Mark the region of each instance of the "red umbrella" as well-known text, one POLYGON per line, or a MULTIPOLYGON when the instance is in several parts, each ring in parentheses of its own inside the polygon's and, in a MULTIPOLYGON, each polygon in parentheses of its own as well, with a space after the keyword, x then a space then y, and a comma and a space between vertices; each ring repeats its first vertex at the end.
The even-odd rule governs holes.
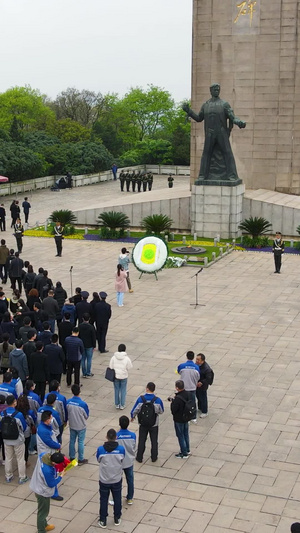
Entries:
POLYGON ((4 183, 9 181, 9 178, 2 176, 0 176, 0 183, 4 183))

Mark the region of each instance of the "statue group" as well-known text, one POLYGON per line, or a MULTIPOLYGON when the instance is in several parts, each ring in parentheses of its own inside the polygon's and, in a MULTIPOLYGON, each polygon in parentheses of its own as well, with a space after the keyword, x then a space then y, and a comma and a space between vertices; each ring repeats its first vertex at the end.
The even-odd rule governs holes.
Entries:
POLYGON ((189 117, 198 122, 204 121, 205 139, 200 168, 199 177, 196 184, 221 184, 234 185, 242 182, 238 176, 235 162, 229 139, 232 128, 234 124, 241 128, 246 128, 246 122, 235 116, 234 112, 229 103, 220 98, 220 85, 215 83, 210 86, 211 98, 203 104, 199 113, 193 111, 188 104, 184 104, 182 107, 189 117))

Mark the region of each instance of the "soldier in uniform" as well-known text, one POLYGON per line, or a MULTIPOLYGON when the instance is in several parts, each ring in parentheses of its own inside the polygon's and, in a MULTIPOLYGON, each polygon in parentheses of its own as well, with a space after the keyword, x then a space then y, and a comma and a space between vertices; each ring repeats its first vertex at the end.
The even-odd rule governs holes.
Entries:
POLYGON ((125 177, 126 187, 127 192, 130 192, 131 175, 130 171, 128 171, 125 177))
POLYGON ((19 217, 16 221, 16 222, 14 225, 14 234, 16 239, 18 251, 20 253, 22 252, 23 244, 22 239, 24 231, 23 225, 22 224, 20 219, 19 217))
POLYGON ((131 177, 132 187, 132 192, 135 192, 136 184, 137 183, 135 171, 134 169, 131 177))
POLYGON ((168 179, 168 186, 169 188, 173 188, 173 183, 174 179, 171 174, 170 172, 168 179))
POLYGON ((275 266, 275 272, 273 273, 280 273, 282 259, 282 255, 284 252, 284 241, 282 240, 282 236, 281 232, 276 232, 276 236, 273 242, 273 250, 275 266))
POLYGON ((144 172, 143 175, 142 179, 143 187, 143 191, 144 193, 147 189, 147 185, 148 179, 146 172, 144 172))
POLYGON ((150 172, 148 172, 147 183, 148 181, 148 190, 150 191, 152 190, 153 178, 153 174, 150 172))
POLYGON ((138 173, 136 177, 137 183, 138 192, 141 192, 142 178, 142 176, 141 171, 138 171, 138 173))
POLYGON ((62 242, 64 229, 59 221, 57 221, 55 226, 54 229, 54 237, 56 245, 57 250, 57 254, 56 257, 61 257, 62 253, 62 242))
POLYGON ((125 174, 124 170, 122 170, 119 176, 120 182, 120 187, 122 192, 124 191, 125 175, 125 174))

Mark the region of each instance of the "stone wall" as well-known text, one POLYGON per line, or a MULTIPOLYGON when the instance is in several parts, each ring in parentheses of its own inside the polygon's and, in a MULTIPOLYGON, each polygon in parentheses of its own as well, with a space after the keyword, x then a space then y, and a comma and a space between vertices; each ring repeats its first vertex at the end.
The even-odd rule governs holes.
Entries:
MULTIPOLYGON (((199 110, 203 102, 210 98, 209 89, 210 83, 217 82, 221 83, 221 97, 231 104, 237 116, 247 121, 246 130, 240 130, 235 126, 232 132, 231 141, 239 175, 248 190, 262 188, 295 194, 300 194, 300 56, 299 51, 300 37, 300 0, 247 0, 245 3, 237 0, 194 0, 193 31, 192 102, 193 110, 199 110), (246 13, 241 13, 242 6, 246 13)), ((192 184, 198 176, 203 143, 203 123, 197 125, 193 120, 192 127, 191 150, 191 178, 192 184)))

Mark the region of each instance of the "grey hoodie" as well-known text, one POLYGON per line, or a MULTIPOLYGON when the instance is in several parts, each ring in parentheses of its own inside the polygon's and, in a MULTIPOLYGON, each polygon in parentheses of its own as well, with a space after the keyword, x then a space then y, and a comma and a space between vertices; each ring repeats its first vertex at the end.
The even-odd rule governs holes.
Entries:
POLYGON ((22 349, 15 348, 10 352, 9 357, 9 368, 13 367, 17 369, 20 377, 21 381, 25 381, 27 377, 28 379, 29 373, 27 361, 27 358, 25 354, 22 349))

